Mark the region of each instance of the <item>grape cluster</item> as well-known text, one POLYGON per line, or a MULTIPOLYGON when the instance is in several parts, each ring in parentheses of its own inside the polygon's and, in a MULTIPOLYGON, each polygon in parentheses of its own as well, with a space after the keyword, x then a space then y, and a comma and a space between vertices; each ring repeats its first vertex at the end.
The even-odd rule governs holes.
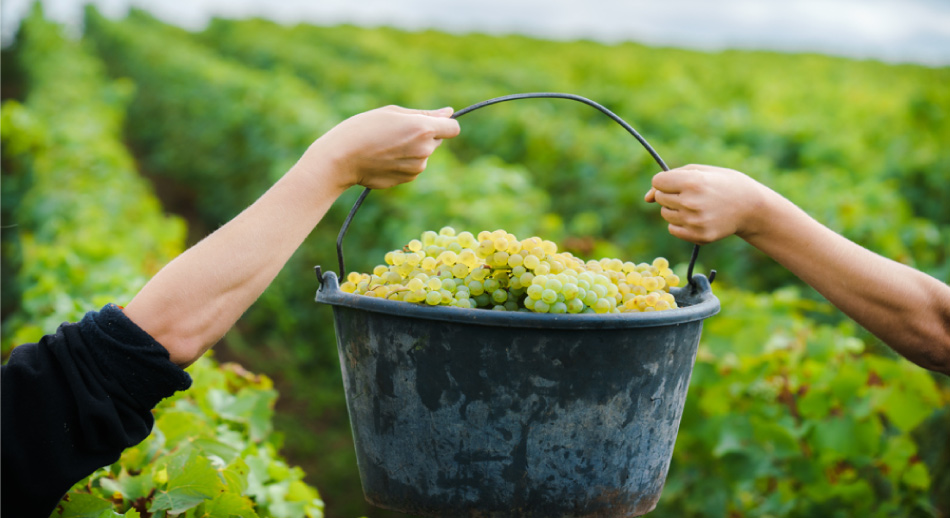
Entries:
POLYGON ((610 258, 582 261, 568 252, 560 252, 554 242, 536 237, 521 240, 504 230, 482 231, 475 235, 467 231, 457 233, 453 227, 444 227, 438 232, 425 230, 420 238, 411 240, 403 249, 386 252, 383 264, 376 266, 371 273, 350 272, 340 287, 344 292, 420 304, 453 306, 463 308, 486 308, 503 311, 530 311, 540 313, 613 313, 658 311, 676 308, 677 304, 669 289, 679 285, 680 279, 670 268, 667 259, 658 256, 652 263, 632 263, 610 258))

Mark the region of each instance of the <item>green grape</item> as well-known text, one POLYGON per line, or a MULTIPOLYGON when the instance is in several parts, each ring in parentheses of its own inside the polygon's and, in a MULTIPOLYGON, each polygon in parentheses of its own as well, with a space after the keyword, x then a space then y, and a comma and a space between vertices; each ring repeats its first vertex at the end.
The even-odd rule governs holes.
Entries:
POLYGON ((519 277, 519 280, 522 286, 529 286, 533 284, 533 279, 536 278, 534 274, 530 272, 526 272, 519 277))
POLYGON ((497 304, 504 304, 505 301, 508 300, 508 292, 501 288, 499 288, 491 293, 491 299, 497 304))
POLYGON ((438 305, 442 300, 442 294, 438 291, 429 291, 425 296, 425 302, 430 305, 438 305))
POLYGON ((568 301, 566 305, 568 312, 573 314, 580 313, 585 307, 584 303, 579 299, 575 298, 568 301))
POLYGON ((550 308, 549 304, 541 300, 537 300, 534 304, 533 311, 539 313, 545 313, 549 312, 550 308))
POLYGON ((487 257, 495 252, 494 243, 489 238, 480 242, 478 246, 475 250, 475 253, 481 258, 487 257))
POLYGON ((493 254, 491 258, 492 262, 491 266, 500 267, 507 266, 509 257, 508 253, 504 251, 498 251, 493 254))
POLYGON ((541 262, 539 258, 535 255, 529 255, 523 259, 523 264, 527 269, 533 270, 539 266, 541 262))
POLYGON ((552 304, 557 301, 558 294, 553 290, 551 289, 543 289, 541 296, 541 300, 549 304, 552 304))
POLYGON ((590 289, 585 295, 583 301, 586 306, 592 306, 596 303, 599 298, 596 292, 590 289))
POLYGON ((438 255, 437 261, 448 266, 454 265, 458 260, 458 255, 455 251, 447 250, 438 255))
POLYGON ((566 304, 563 302, 557 302, 552 304, 549 310, 550 313, 559 314, 567 313, 568 309, 566 304))
POLYGON ((579 289, 577 285, 568 281, 567 283, 563 284, 561 291, 564 295, 566 300, 570 300, 575 298, 579 294, 579 289))
POLYGON ((469 291, 473 296, 477 296, 483 294, 485 291, 483 283, 477 280, 473 280, 467 284, 469 291))
POLYGON ((544 289, 541 285, 533 284, 527 288, 526 292, 529 298, 537 300, 541 299, 544 289))
POLYGON ((472 271, 473 276, 476 280, 483 281, 486 279, 490 272, 490 270, 486 268, 477 268, 472 271))
POLYGON ((592 307, 597 313, 604 313, 608 312, 611 308, 609 301, 605 298, 599 298, 592 307))
POLYGON ((457 236, 457 242, 464 248, 471 248, 477 246, 478 242, 475 238, 472 233, 467 231, 462 231, 457 236))
POLYGON ((471 268, 475 267, 478 263, 478 259, 476 255, 472 249, 466 248, 461 251, 458 255, 457 260, 458 262, 467 266, 471 268))

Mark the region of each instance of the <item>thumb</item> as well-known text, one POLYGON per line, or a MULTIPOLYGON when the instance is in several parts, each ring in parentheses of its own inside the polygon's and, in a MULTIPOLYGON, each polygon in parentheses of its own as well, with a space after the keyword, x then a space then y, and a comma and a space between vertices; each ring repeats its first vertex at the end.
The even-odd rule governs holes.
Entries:
POLYGON ((425 115, 437 117, 451 117, 455 110, 451 107, 445 107, 435 110, 418 110, 418 113, 425 115))
POLYGON ((450 107, 445 107, 434 110, 424 110, 407 108, 396 105, 391 105, 386 108, 399 113, 408 114, 415 114, 438 117, 449 117, 454 113, 454 109, 450 107))

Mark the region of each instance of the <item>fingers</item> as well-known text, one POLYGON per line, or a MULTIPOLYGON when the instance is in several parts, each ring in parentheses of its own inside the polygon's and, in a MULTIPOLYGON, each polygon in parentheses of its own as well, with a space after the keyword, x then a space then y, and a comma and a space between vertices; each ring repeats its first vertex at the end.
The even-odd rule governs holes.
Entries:
POLYGON ((655 197, 656 191, 656 189, 651 187, 651 188, 646 194, 644 197, 644 200, 649 203, 657 202, 656 201, 655 197))
MULTIPOLYGON (((441 118, 435 117, 428 122, 433 126, 435 133, 434 138, 442 139, 455 138, 460 132, 460 127, 457 120, 449 118, 441 118)), ((451 110, 448 114, 451 115, 451 110)))
POLYGON ((454 112, 453 107, 445 107, 434 110, 425 110, 404 108, 394 105, 384 108, 397 113, 412 115, 422 115, 430 118, 423 123, 434 133, 432 138, 441 139, 453 138, 460 133, 460 127, 457 121, 451 117, 454 112))

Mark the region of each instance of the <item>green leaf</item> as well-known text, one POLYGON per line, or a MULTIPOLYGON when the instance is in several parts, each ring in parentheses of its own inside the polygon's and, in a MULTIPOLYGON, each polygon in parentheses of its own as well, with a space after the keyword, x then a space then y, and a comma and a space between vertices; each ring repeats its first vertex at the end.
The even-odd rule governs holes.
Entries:
POLYGON ((248 518, 257 518, 258 514, 255 511, 253 502, 247 497, 232 493, 223 493, 206 503, 205 508, 207 516, 215 518, 227 518, 231 517, 248 518))
POLYGON ((164 433, 166 442, 170 449, 175 445, 182 441, 195 438, 213 436, 213 430, 208 424, 205 417, 192 412, 182 411, 166 411, 156 420, 156 426, 164 433))
POLYGON ((166 488, 157 491, 149 511, 154 512, 165 510, 171 513, 181 513, 215 496, 220 492, 226 489, 224 484, 209 460, 199 455, 195 450, 191 450, 183 466, 176 463, 169 463, 169 479, 166 488))
POLYGON ((909 486, 918 489, 924 490, 929 488, 931 483, 931 477, 925 465, 921 462, 917 462, 904 472, 902 477, 902 481, 909 486))
POLYGON ((119 492, 126 499, 132 501, 141 498, 147 497, 155 485, 152 476, 150 472, 143 473, 136 476, 130 476, 127 471, 123 470, 117 479, 105 477, 100 479, 100 485, 105 489, 111 492, 119 492))
POLYGON ((250 472, 250 468, 243 459, 238 458, 220 472, 229 491, 238 494, 243 494, 247 488, 248 484, 248 476, 250 472))
POLYGON ((115 509, 112 503, 103 499, 87 493, 70 493, 68 501, 64 501, 62 505, 63 509, 61 516, 64 518, 99 518, 103 512, 111 512, 115 509))

